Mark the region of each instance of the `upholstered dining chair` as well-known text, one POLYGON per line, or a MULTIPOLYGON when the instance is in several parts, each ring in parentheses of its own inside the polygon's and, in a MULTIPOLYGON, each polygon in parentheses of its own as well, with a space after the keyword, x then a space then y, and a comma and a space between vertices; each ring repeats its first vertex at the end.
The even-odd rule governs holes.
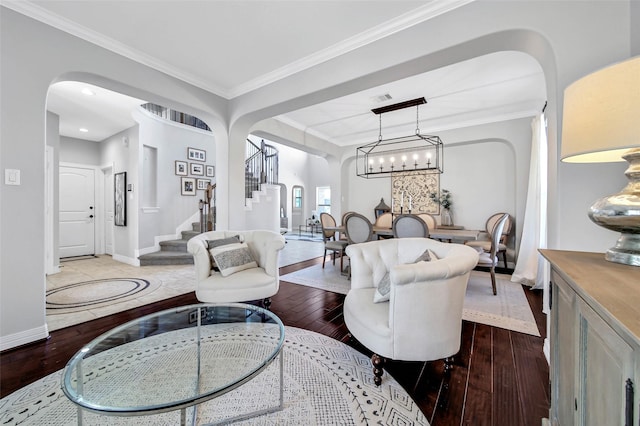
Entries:
POLYGON ((336 230, 326 229, 327 227, 336 227, 336 222, 334 218, 331 214, 324 212, 320 213, 320 221, 322 229, 322 233, 324 244, 324 254, 322 266, 324 269, 328 249, 332 252, 333 263, 335 266, 335 258, 336 254, 340 254, 340 270, 343 271, 343 263, 344 251, 348 243, 348 241, 336 239, 336 230))
MULTIPOLYGON (((385 212, 378 216, 375 221, 374 226, 380 228, 386 228, 390 229, 392 228, 393 220, 393 214, 390 212, 385 212)), ((393 236, 380 236, 379 234, 378 238, 390 238, 393 236)))
POLYGON ((376 220, 374 224, 374 226, 383 228, 392 228, 393 216, 391 212, 385 212, 376 218, 376 220))
POLYGON ((479 254, 478 266, 489 267, 490 271, 493 294, 497 296, 497 291, 495 273, 495 268, 499 262, 497 254, 500 239, 502 235, 505 224, 509 217, 508 213, 503 213, 494 224, 491 234, 490 249, 488 253, 481 249, 483 248, 477 247, 475 248, 483 251, 479 254))
POLYGON ((348 244, 355 244, 370 241, 373 239, 373 224, 364 216, 355 212, 347 216, 344 224, 348 242, 348 244))
MULTIPOLYGON (((512 224, 511 216, 508 216, 501 234, 497 250, 498 255, 502 254, 504 266, 506 268, 508 267, 507 260, 507 241, 511 232, 512 224)), ((493 227, 496 223, 505 213, 495 213, 487 219, 485 226, 485 231, 490 238, 493 227)), ((491 249, 491 239, 487 240, 481 240, 467 241, 465 244, 475 248, 481 247, 485 252, 489 252, 491 249)))
MULTIPOLYGON (((351 214, 356 213, 353 211, 348 211, 344 213, 343 212, 341 219, 341 223, 342 227, 344 227, 346 223, 346 218, 351 214)), ((344 241, 348 241, 346 234, 344 231, 339 233, 339 239, 344 241)))
POLYGON ((397 215, 393 221, 392 228, 394 238, 421 237, 428 238, 429 234, 429 230, 427 224, 420 218, 416 215, 410 214, 397 215))
POLYGON ((433 230, 437 228, 437 222, 434 216, 428 213, 419 213, 421 214, 416 215, 426 223, 429 230, 433 230))

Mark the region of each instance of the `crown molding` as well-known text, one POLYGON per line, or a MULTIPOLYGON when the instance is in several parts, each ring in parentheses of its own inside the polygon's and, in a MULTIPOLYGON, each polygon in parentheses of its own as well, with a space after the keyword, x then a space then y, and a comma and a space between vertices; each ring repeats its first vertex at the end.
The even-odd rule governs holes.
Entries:
POLYGON ((435 0, 425 5, 412 10, 382 24, 300 59, 280 68, 237 86, 230 91, 231 97, 236 97, 290 76, 374 42, 450 11, 470 3, 476 0, 435 0))
POLYGON ((65 18, 29 1, 23 0, 0 0, 0 4, 22 14, 99 46, 137 62, 228 99, 242 95, 300 72, 398 32, 470 3, 475 0, 434 0, 425 5, 405 13, 395 18, 352 37, 300 59, 273 71, 229 89, 211 83, 179 69, 158 59, 65 18))
POLYGON ((215 94, 229 99, 229 94, 221 87, 213 85, 209 82, 196 77, 141 51, 137 50, 104 35, 54 13, 27 0, 0 0, 0 5, 4 6, 26 16, 108 50, 188 83, 211 92, 215 94))

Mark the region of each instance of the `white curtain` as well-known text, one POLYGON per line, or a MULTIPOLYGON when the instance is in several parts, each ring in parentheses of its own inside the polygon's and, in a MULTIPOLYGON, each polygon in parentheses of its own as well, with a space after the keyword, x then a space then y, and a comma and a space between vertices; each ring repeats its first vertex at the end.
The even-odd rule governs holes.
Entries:
POLYGON ((525 211, 522 235, 516 266, 511 281, 543 289, 545 281, 545 265, 538 251, 539 248, 546 248, 547 214, 547 145, 546 122, 544 114, 540 114, 532 120, 532 131, 531 154, 528 190, 525 211))

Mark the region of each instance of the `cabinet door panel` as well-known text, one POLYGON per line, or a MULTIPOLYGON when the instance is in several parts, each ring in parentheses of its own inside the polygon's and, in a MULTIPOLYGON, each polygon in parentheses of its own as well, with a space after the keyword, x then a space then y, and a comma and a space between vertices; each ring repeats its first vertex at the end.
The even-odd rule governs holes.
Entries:
POLYGON ((575 421, 575 393, 577 354, 575 349, 577 345, 577 327, 578 321, 575 304, 576 300, 575 294, 557 274, 553 274, 552 278, 553 286, 552 327, 552 370, 552 391, 555 395, 551 399, 558 402, 554 411, 555 424, 564 425, 573 425, 575 421))
POLYGON ((602 425, 609 424, 613 425, 624 424, 625 414, 625 384, 628 378, 633 378, 633 348, 621 337, 597 314, 582 301, 579 306, 581 318, 581 354, 580 358, 581 392, 580 417, 583 425, 602 425))

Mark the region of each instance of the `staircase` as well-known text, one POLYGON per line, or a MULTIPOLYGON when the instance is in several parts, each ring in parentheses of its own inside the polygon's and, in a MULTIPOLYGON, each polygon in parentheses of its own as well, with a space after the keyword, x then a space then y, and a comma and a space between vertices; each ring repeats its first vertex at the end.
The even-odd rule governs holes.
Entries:
POLYGON ((187 241, 196 235, 200 234, 200 223, 192 223, 192 231, 181 231, 182 239, 164 241, 159 243, 161 250, 157 252, 150 253, 139 256, 140 266, 159 265, 176 265, 193 264, 193 255, 187 252, 187 241))

